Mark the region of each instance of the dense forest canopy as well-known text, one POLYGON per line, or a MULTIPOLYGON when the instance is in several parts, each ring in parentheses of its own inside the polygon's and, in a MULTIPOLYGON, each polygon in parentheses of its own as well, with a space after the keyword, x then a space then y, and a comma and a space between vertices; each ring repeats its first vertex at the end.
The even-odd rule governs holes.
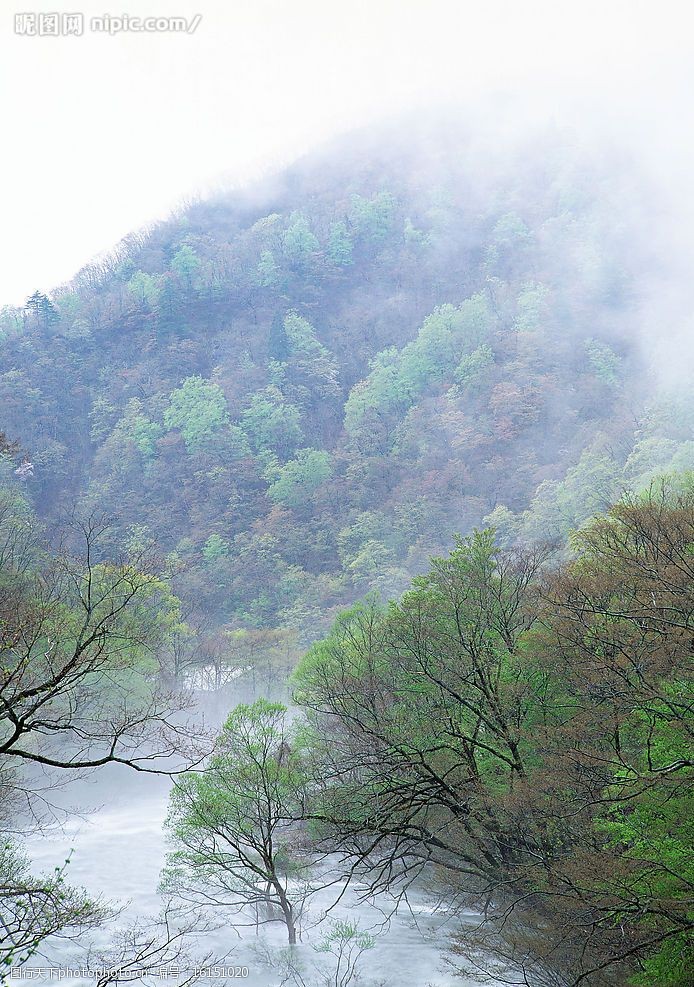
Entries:
MULTIPOLYGON (((0 530, 4 727, 3 803, 23 787, 14 765, 24 758, 60 770, 120 761, 146 770, 185 750, 189 764, 203 761, 185 717, 191 687, 249 700, 227 719, 205 775, 185 775, 175 788, 168 826, 177 844, 161 887, 188 902, 215 887, 238 912, 259 901, 256 880, 265 882, 294 942, 311 883, 298 904, 286 890, 318 858, 340 852, 346 872, 396 897, 416 879, 454 908, 473 904, 489 918, 473 942, 457 936, 454 948, 482 970, 487 954, 502 957, 537 984, 657 984, 686 987, 691 879, 685 868, 691 713, 687 676, 692 625, 694 398, 651 375, 642 323, 645 284, 655 285, 660 262, 643 233, 649 222, 649 187, 617 151, 596 153, 555 129, 497 148, 478 134, 438 131, 420 145, 396 133, 355 137, 243 190, 192 203, 166 221, 130 237, 67 284, 0 311, 0 530), (217 872, 219 827, 238 858, 217 872), (261 814, 253 793, 262 786, 273 793, 261 814)), ((4 867, 22 887, 5 912, 8 963, 60 928, 100 923, 102 907, 53 878, 41 886, 11 840, 4 867)))
POLYGON ((3 428, 32 458, 31 490, 42 513, 53 518, 69 504, 120 516, 120 539, 151 540, 168 556, 178 589, 213 626, 293 628, 304 643, 325 627, 340 605, 371 589, 397 594, 431 554, 490 515, 505 537, 564 537, 570 528, 652 473, 692 466, 691 408, 664 401, 644 382, 643 354, 636 328, 645 251, 628 223, 646 209, 628 198, 629 183, 612 179, 615 164, 577 150, 565 136, 550 132, 489 159, 470 134, 433 162, 401 139, 387 151, 370 139, 300 163, 254 190, 194 204, 172 219, 123 243, 115 253, 48 297, 38 291, 22 309, 4 309, 0 330, 3 428))

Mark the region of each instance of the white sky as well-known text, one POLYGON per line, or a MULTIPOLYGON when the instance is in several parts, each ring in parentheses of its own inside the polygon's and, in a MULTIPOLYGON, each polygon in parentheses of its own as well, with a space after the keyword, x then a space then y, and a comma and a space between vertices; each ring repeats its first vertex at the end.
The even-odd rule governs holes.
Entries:
POLYGON ((508 92, 519 98, 519 112, 551 112, 561 123, 597 116, 608 130, 622 127, 636 149, 661 170, 664 180, 670 167, 680 178, 689 172, 694 74, 691 69, 694 8, 687 0, 332 0, 143 0, 50 2, 32 8, 32 0, 4 0, 0 17, 0 95, 2 112, 0 304, 21 302, 33 289, 49 290, 131 230, 163 215, 188 193, 211 186, 222 174, 241 180, 310 148, 328 136, 401 110, 443 100, 475 103, 489 93, 508 92), (84 11, 86 23, 94 15, 203 15, 196 33, 100 35, 86 28, 83 38, 23 37, 14 35, 14 3, 19 11, 84 11))

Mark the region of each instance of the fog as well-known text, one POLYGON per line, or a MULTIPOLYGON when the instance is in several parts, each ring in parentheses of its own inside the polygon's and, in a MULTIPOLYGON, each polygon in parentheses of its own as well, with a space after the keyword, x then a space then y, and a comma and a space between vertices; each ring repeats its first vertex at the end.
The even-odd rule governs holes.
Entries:
MULTIPOLYGON (((291 576, 315 578, 315 597, 296 595, 308 642, 320 637, 340 607, 359 598, 365 587, 335 563, 340 537, 364 524, 364 546, 380 545, 368 526, 380 515, 378 458, 406 468, 384 493, 383 517, 416 502, 434 503, 439 488, 471 469, 426 529, 392 562, 394 597, 428 564, 435 524, 444 546, 469 522, 482 523, 497 506, 495 489, 480 494, 482 467, 507 455, 508 500, 519 519, 546 482, 558 484, 592 443, 624 442, 615 460, 623 467, 655 400, 690 399, 694 360, 694 72, 686 2, 643 0, 351 0, 199 0, 165 12, 202 19, 191 33, 96 32, 89 18, 105 14, 100 0, 83 0, 84 32, 81 37, 38 37, 14 32, 10 11, 0 33, 0 75, 5 127, 0 305, 22 306, 32 291, 50 293, 75 279, 75 303, 103 324, 61 313, 61 374, 83 345, 84 366, 73 404, 41 416, 53 381, 49 359, 24 357, 20 330, 8 337, 7 404, 0 435, 35 440, 38 509, 49 529, 68 507, 130 510, 114 539, 153 538, 184 589, 191 586, 203 653, 214 634, 280 627, 291 608, 240 619, 221 596, 245 591, 230 562, 260 535, 279 540, 284 526, 299 532, 285 553, 291 576), (485 222, 492 231, 513 195, 541 198, 545 156, 558 155, 546 175, 561 175, 564 154, 598 184, 577 212, 590 231, 587 250, 603 240, 628 275, 629 290, 617 302, 587 293, 586 309, 595 326, 575 325, 581 302, 571 296, 556 321, 580 355, 557 350, 534 382, 548 426, 490 438, 490 453, 458 450, 482 406, 434 376, 413 402, 434 466, 403 443, 363 455, 343 429, 349 393, 369 378, 377 353, 406 345, 451 284, 420 285, 416 260, 396 258, 411 279, 405 288, 355 265, 355 284, 327 264, 318 288, 290 278, 265 292, 249 228, 274 211, 293 212, 342 194, 356 174, 397 174, 408 210, 432 211, 432 188, 464 186, 469 199, 456 215, 482 216, 470 253, 479 261, 481 284, 503 283, 482 261, 485 222), (333 533, 332 501, 317 501, 317 563, 311 554, 313 507, 272 501, 269 490, 298 449, 279 454, 249 446, 246 458, 221 446, 218 465, 203 460, 209 449, 184 446, 170 408, 183 378, 219 391, 224 425, 242 436, 254 398, 268 399, 283 359, 269 357, 265 337, 297 302, 324 319, 312 344, 339 365, 342 376, 323 406, 316 400, 305 442, 334 457, 335 504, 349 503, 349 483, 364 483, 333 533), (194 300, 210 325, 210 354, 184 318, 170 331, 142 284, 174 285, 171 257, 184 241, 186 224, 192 225, 210 281, 194 300), (627 384, 590 380, 585 349, 594 336, 622 347, 627 384), (128 241, 128 276, 105 263, 109 294, 82 272, 95 259, 117 257, 118 243, 134 231, 155 230, 170 219, 177 236, 128 241), (207 219, 215 231, 229 221, 228 247, 239 230, 240 253, 204 254, 207 219), (260 463, 246 500, 221 488, 255 455, 260 463), (574 429, 564 423, 576 388, 584 415, 574 429), (367 314, 384 308, 376 347, 367 314), (247 311, 234 264, 249 278, 247 311), (139 454, 126 443, 128 429, 138 428, 139 454), (625 419, 635 420, 610 432, 612 409, 625 419), (217 297, 217 260, 229 282, 217 297), (512 473, 527 469, 515 492, 512 473)), ((124 905, 124 919, 156 913, 162 900, 157 887, 167 848, 163 831, 171 779, 148 780, 111 765, 56 795, 56 802, 80 809, 65 825, 34 832, 26 847, 38 869, 50 869, 77 847, 70 881, 124 905)), ((398 963, 420 985, 468 984, 446 965, 447 922, 417 885, 406 908, 385 918, 347 896, 334 913, 389 932, 376 943, 372 974, 396 987, 398 963)), ((526 341, 495 343, 514 375, 535 373, 544 355, 531 326, 526 341)), ((254 929, 233 942, 235 961, 250 965, 255 987, 275 987, 280 977, 259 959, 254 929)), ((238 667, 217 697, 199 697, 207 724, 218 728, 229 708, 249 695, 235 685, 238 667)), ((575 258, 556 256, 546 267, 567 294, 582 281, 570 279, 575 258)), ((437 264, 465 242, 428 238, 437 264)), ((219 957, 228 946, 229 926, 221 923, 206 940, 219 957)), ((486 968, 487 983, 522 982, 501 963, 486 968)), ((81 954, 68 939, 48 944, 61 963, 81 954)), ((284 929, 268 932, 268 949, 279 950, 284 929)), ((318 211, 323 246, 333 216, 318 211)), ((48 319, 31 341, 39 348, 51 329, 48 319)), ((673 427, 662 443, 690 442, 673 427)), ((306 924, 308 947, 325 930, 306 924)), ((268 584, 281 580, 277 550, 268 584)), ((181 312, 195 294, 190 275, 181 312)), ((363 187, 376 197, 381 187, 376 179, 363 187)), ((558 211, 537 229, 563 220, 558 211)), ((318 897, 316 916, 332 901, 318 897)), ((518 276, 518 293, 534 282, 518 276)), ((96 933, 107 944, 113 926, 96 933)))
MULTIPOLYGON (((685 3, 672 0, 656 6, 647 0, 576 3, 449 0, 360 0, 344 5, 316 0, 237 0, 233 4, 203 0, 175 11, 203 17, 193 35, 122 33, 110 36, 89 31, 89 17, 104 14, 101 3, 84 2, 85 30, 83 37, 29 37, 13 34, 9 10, 2 31, 1 83, 7 153, 2 161, 5 194, 1 302, 19 303, 38 286, 46 292, 127 233, 167 213, 180 200, 225 182, 246 182, 289 161, 335 135, 412 110, 426 116, 432 106, 453 103, 470 112, 495 117, 501 105, 513 120, 553 120, 586 136, 597 131, 621 139, 668 188, 681 188, 680 206, 691 188, 691 69, 685 3)), ((72 10, 61 2, 50 9, 72 10)))

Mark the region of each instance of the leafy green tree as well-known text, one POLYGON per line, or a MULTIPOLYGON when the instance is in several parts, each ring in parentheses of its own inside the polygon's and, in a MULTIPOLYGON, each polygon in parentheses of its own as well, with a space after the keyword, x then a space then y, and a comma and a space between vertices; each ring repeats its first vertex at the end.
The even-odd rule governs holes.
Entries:
POLYGON ((452 877, 459 870, 470 875, 469 894, 479 880, 496 887, 517 821, 505 814, 504 801, 522 782, 533 761, 528 739, 538 714, 533 702, 545 686, 524 646, 538 614, 538 599, 530 580, 544 559, 541 553, 500 554, 490 532, 480 532, 459 542, 449 558, 432 560, 431 572, 415 581, 400 603, 384 607, 371 599, 342 614, 328 638, 313 647, 300 664, 295 677, 296 699, 308 715, 316 762, 325 781, 317 790, 313 810, 327 847, 337 841, 373 890, 407 886, 429 861, 452 877))
POLYGON ((170 265, 172 271, 186 288, 190 289, 194 287, 201 270, 202 264, 194 249, 188 244, 183 244, 176 252, 173 257, 170 265))
POLYGON ((594 339, 588 339, 585 344, 586 352, 591 366, 597 377, 605 383, 611 385, 617 384, 620 376, 621 360, 607 344, 594 339))
POLYGON ((204 545, 202 551, 203 557, 207 563, 213 563, 229 554, 229 545, 227 541, 222 538, 219 534, 214 533, 209 536, 204 545))
POLYGON ((294 945, 308 889, 300 884, 306 873, 306 860, 299 848, 296 819, 300 814, 305 781, 301 761, 292 746, 285 706, 262 699, 250 705, 239 705, 229 716, 216 743, 215 750, 203 772, 184 775, 173 788, 167 826, 173 845, 162 880, 163 891, 177 899, 205 906, 225 906, 237 912, 255 911, 253 925, 281 920, 285 924, 289 943, 294 945))
POLYGON ((253 449, 257 452, 269 451, 283 457, 291 455, 304 437, 301 425, 301 412, 295 405, 287 401, 277 387, 272 385, 252 395, 249 405, 241 415, 241 425, 253 449))
POLYGON ((359 550, 345 563, 345 567, 355 585, 361 592, 372 591, 380 592, 384 598, 399 596, 407 587, 409 581, 406 569, 398 567, 396 553, 383 543, 375 539, 368 539, 359 546, 359 550))
POLYGON ((279 469, 278 476, 268 489, 269 496, 274 501, 288 507, 299 508, 306 505, 331 475, 332 470, 329 452, 308 448, 298 450, 295 459, 291 460, 279 469))
POLYGON ((694 488, 659 484, 640 497, 627 497, 573 537, 574 558, 552 574, 546 571, 549 549, 498 551, 490 531, 462 539, 448 558, 435 560, 399 603, 364 602, 341 616, 330 635, 307 653, 295 676, 296 700, 306 710, 318 779, 308 811, 323 849, 338 845, 373 891, 405 887, 433 863, 447 896, 488 904, 480 927, 457 934, 456 953, 478 957, 492 954, 520 967, 528 981, 552 983, 571 969, 571 984, 632 982, 685 987, 692 955, 691 870, 692 723, 691 656, 694 519, 694 488))
POLYGON ((307 217, 302 212, 293 212, 289 219, 289 224, 282 237, 282 246, 283 252, 290 264, 300 268, 304 267, 319 249, 319 243, 315 235, 312 231, 307 217))
POLYGON ((660 477, 667 475, 674 480, 680 476, 684 481, 694 470, 694 441, 678 441, 654 435, 645 434, 635 444, 624 465, 623 473, 626 487, 635 490, 645 490, 660 477))
POLYGON ((170 397, 169 405, 164 414, 164 420, 168 429, 179 429, 185 441, 188 452, 193 453, 201 450, 211 443, 219 432, 229 426, 229 420, 226 399, 220 385, 205 380, 200 376, 194 376, 186 379, 181 386, 173 391, 170 397))
POLYGON ((532 233, 524 220, 516 212, 508 212, 501 216, 497 221, 492 231, 490 240, 485 253, 486 262, 491 267, 505 273, 511 273, 516 266, 523 261, 524 256, 532 241, 532 233))
POLYGON ((576 556, 548 587, 547 631, 542 650, 562 681, 564 714, 558 717, 560 743, 548 767, 564 776, 563 806, 556 816, 578 809, 585 828, 574 827, 572 850, 552 862, 548 893, 559 883, 566 891, 556 926, 584 941, 583 980, 608 967, 619 976, 634 972, 632 957, 639 958, 637 984, 685 986, 694 952, 694 914, 691 907, 692 861, 690 850, 694 832, 689 806, 694 790, 691 738, 694 731, 691 663, 694 591, 694 486, 690 482, 680 489, 663 480, 638 496, 628 495, 573 537, 576 556))
POLYGON ((516 306, 516 316, 513 329, 520 332, 532 332, 541 326, 549 291, 546 286, 538 282, 531 282, 523 286, 518 296, 516 306))
POLYGON ((367 241, 378 243, 386 239, 392 227, 396 206, 396 200, 392 193, 382 190, 369 199, 355 193, 351 199, 349 218, 351 224, 357 236, 367 241))
POLYGON ((154 276, 138 270, 131 278, 128 283, 128 290, 137 301, 151 309, 155 309, 159 296, 159 288, 158 279, 154 276))
POLYGON ((494 226, 493 235, 493 241, 498 244, 527 240, 531 235, 529 228, 523 219, 516 212, 509 212, 502 215, 494 226))
POLYGON ((345 430, 362 451, 382 451, 391 444, 397 422, 427 389, 450 374, 452 369, 464 354, 468 354, 483 344, 491 331, 494 321, 487 300, 480 294, 476 294, 457 307, 450 305, 440 306, 425 319, 415 339, 399 351, 394 346, 384 350, 373 359, 369 376, 352 389, 345 405, 345 430))
POLYGON ((256 277, 259 285, 263 287, 274 287, 279 283, 280 277, 280 269, 271 250, 265 250, 261 252, 259 263, 256 270, 256 277))
POLYGON ((592 517, 606 510, 618 495, 621 481, 621 468, 601 436, 582 452, 578 463, 568 469, 563 479, 557 482, 545 481, 539 486, 528 510, 521 514, 519 530, 523 540, 538 541, 549 539, 560 541, 566 539, 571 531, 579 528, 592 517))
POLYGON ((494 365, 494 354, 489 344, 483 344, 464 356, 463 356, 455 370, 454 377, 459 387, 469 390, 479 389, 483 381, 485 373, 494 365))
POLYGON ((367 433, 370 422, 382 423, 391 411, 406 410, 408 403, 407 395, 402 391, 399 373, 400 367, 400 355, 394 346, 377 354, 371 362, 371 371, 368 377, 354 386, 351 390, 345 405, 345 431, 357 441, 367 433))
POLYGON ((328 239, 327 254, 332 263, 340 267, 348 266, 353 263, 353 243, 346 223, 342 219, 331 224, 328 239))
MULTIPOLYGON (((148 418, 143 412, 142 402, 137 398, 131 398, 126 406, 123 416, 116 425, 116 430, 124 440, 132 442, 136 447, 145 461, 151 460, 156 456, 157 450, 156 443, 163 433, 162 427, 148 418)), ((107 410, 100 407, 96 410, 101 413, 107 410)))
POLYGON ((296 312, 290 311, 284 319, 284 329, 288 347, 287 362, 288 372, 299 390, 300 395, 308 396, 313 392, 322 397, 333 396, 338 392, 336 359, 317 337, 314 327, 296 312))
POLYGON ((480 293, 465 301, 457 308, 451 305, 445 305, 438 308, 425 320, 415 340, 405 346, 402 352, 400 374, 402 385, 414 394, 419 394, 431 383, 450 373, 451 365, 464 353, 469 352, 485 342, 492 325, 492 316, 485 298, 480 293))

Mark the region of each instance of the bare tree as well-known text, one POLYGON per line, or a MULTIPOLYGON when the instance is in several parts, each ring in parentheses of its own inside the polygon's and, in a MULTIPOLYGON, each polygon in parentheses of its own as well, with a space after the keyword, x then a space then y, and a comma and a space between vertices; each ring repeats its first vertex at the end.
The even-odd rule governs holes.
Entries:
POLYGON ((107 947, 99 949, 92 947, 88 951, 84 965, 95 973, 95 987, 106 987, 126 982, 141 981, 148 976, 168 977, 175 978, 179 987, 185 987, 204 977, 207 968, 225 962, 229 956, 217 957, 210 951, 196 953, 196 945, 210 930, 210 925, 202 922, 198 914, 191 915, 168 904, 160 915, 152 918, 138 919, 117 929, 107 947))
POLYGON ((50 809, 50 790, 66 778, 109 763, 123 763, 139 771, 175 773, 203 759, 202 736, 188 716, 189 696, 162 686, 157 655, 176 606, 151 561, 145 558, 108 560, 101 545, 109 525, 95 517, 73 524, 56 551, 46 547, 26 501, 10 489, 0 496, 0 803, 5 840, 0 862, 0 959, 7 963, 29 958, 49 936, 99 924, 110 913, 104 904, 67 884, 65 864, 49 875, 33 875, 17 844, 17 837, 41 825, 44 809, 50 809), (44 772, 43 789, 25 771, 29 768, 44 772))
POLYGON ((160 688, 156 651, 164 632, 165 587, 145 558, 107 562, 98 553, 106 525, 94 518, 77 525, 78 550, 43 559, 40 566, 18 572, 5 568, 0 593, 0 756, 58 768, 81 769, 113 762, 125 763, 138 770, 171 772, 193 751, 192 743, 198 733, 180 714, 190 707, 189 695, 160 688))

